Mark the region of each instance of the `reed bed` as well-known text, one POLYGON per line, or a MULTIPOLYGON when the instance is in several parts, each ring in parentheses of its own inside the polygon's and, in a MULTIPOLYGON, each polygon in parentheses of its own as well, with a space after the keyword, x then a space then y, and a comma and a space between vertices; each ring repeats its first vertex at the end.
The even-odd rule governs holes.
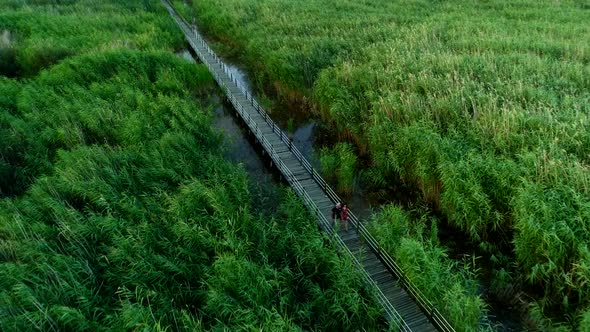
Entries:
MULTIPOLYGON (((241 59, 253 72, 259 89, 286 99, 295 91, 314 103, 313 110, 356 144, 356 151, 371 156, 371 178, 397 178, 419 191, 423 199, 474 243, 488 243, 486 255, 503 255, 512 259, 492 268, 506 271, 525 282, 527 288, 543 290, 529 293, 541 313, 552 320, 556 327, 574 330, 581 328, 590 306, 586 247, 590 234, 590 195, 588 183, 590 155, 590 13, 584 1, 437 1, 423 0, 401 1, 331 1, 296 2, 285 0, 204 0, 193 3, 198 23, 223 52, 241 59)), ((388 186, 382 181, 375 181, 376 185, 388 186)))

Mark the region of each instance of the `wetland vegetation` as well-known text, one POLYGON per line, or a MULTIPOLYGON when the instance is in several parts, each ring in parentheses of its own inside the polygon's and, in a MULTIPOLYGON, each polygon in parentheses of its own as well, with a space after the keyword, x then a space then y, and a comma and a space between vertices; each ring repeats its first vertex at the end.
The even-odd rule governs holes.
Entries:
POLYGON ((223 135, 212 127, 214 98, 218 91, 205 67, 188 62, 174 54, 185 45, 181 34, 159 0, 96 0, 42 1, 0 0, 0 331, 112 331, 285 330, 383 330, 382 313, 350 261, 337 253, 330 240, 319 233, 315 222, 292 192, 284 188, 275 190, 277 206, 261 208, 256 200, 264 200, 242 167, 225 159, 223 135))
MULTIPOLYGON (((590 108, 590 7, 585 1, 569 0, 556 2, 543 0, 439 1, 427 0, 393 1, 324 0, 312 1, 267 0, 176 0, 174 5, 196 21, 223 54, 237 58, 248 67, 257 89, 279 100, 309 106, 309 114, 320 117, 338 133, 340 144, 320 158, 333 169, 333 176, 358 173, 337 165, 340 159, 352 160, 342 147, 349 143, 365 168, 364 178, 375 191, 387 191, 393 182, 401 182, 417 194, 410 206, 386 206, 373 222, 374 232, 411 275, 415 269, 418 282, 461 330, 477 330, 486 324, 487 306, 481 300, 483 293, 475 280, 486 275, 488 291, 511 302, 514 311, 521 313, 523 329, 586 331, 590 328, 590 108), (439 235, 451 230, 467 250, 459 261, 448 254, 456 250, 439 235), (441 289, 431 289, 435 280, 448 280, 441 289)), ((340 179, 343 191, 353 181, 340 179)))

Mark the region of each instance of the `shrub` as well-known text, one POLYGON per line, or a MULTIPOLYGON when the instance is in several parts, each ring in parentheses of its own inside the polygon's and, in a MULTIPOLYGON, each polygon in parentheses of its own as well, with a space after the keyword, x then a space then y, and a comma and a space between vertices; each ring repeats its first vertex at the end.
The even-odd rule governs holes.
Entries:
MULTIPOLYGON (((370 231, 375 234, 377 240, 390 255, 394 258, 406 275, 416 286, 441 312, 458 331, 478 331, 486 327, 481 324, 486 321, 487 307, 482 298, 477 295, 478 285, 475 274, 471 271, 473 267, 453 261, 447 257, 444 249, 437 244, 438 239, 425 231, 424 225, 414 220, 400 208, 389 204, 370 222, 370 231)), ((430 231, 437 232, 434 221, 430 231)))
POLYGON ((320 164, 323 172, 328 179, 336 179, 338 186, 338 191, 346 193, 351 193, 353 189, 354 183, 357 179, 357 158, 353 151, 352 145, 345 143, 338 143, 333 149, 323 148, 320 152, 320 164))

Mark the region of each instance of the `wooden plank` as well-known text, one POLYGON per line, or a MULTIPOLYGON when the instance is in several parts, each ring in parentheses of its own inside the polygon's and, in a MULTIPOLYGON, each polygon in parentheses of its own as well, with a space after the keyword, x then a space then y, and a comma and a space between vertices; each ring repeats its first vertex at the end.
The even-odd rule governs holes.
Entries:
MULTIPOLYGON (((292 174, 294 172, 303 173, 303 169, 302 171, 303 166, 297 161, 291 160, 286 160, 285 162, 284 158, 282 161, 284 165, 288 167, 292 174)), ((306 182, 310 181, 314 181, 310 178, 309 180, 304 180, 309 187, 310 184, 306 182)))
POLYGON ((321 191, 320 187, 319 186, 315 181, 316 180, 311 179, 309 180, 305 180, 306 184, 306 189, 310 191, 314 190, 317 191, 321 191))
POLYGON ((416 304, 411 298, 407 297, 403 300, 404 301, 400 300, 395 302, 396 304, 396 309, 401 313, 405 315, 406 315, 412 312, 411 308, 416 307, 418 306, 416 304))
POLYGON ((403 312, 403 315, 404 319, 408 319, 408 322, 414 321, 417 317, 422 316, 423 316, 423 313, 419 308, 416 303, 409 299, 408 304, 408 305, 404 307, 397 311, 403 312))
POLYGON ((366 266, 366 265, 374 263, 376 261, 378 262, 377 258, 371 253, 365 252, 363 257, 362 257, 360 262, 362 266, 366 266))
POLYGON ((427 322, 417 326, 413 328, 414 331, 423 332, 438 332, 438 331, 428 320, 427 322))
POLYGON ((266 140, 270 142, 273 146, 277 146, 281 145, 287 147, 288 150, 288 146, 281 140, 279 136, 273 133, 274 134, 265 135, 266 140))
POLYGON ((389 285, 394 284, 396 283, 396 279, 394 279, 391 275, 389 271, 385 270, 379 270, 375 267, 371 272, 371 276, 372 278, 379 287, 380 289, 384 288, 389 285))
POLYGON ((244 110, 252 120, 256 123, 258 127, 262 128, 263 127, 267 127, 270 129, 272 129, 264 120, 261 115, 257 112, 248 104, 243 104, 241 105, 244 109, 244 110))
POLYGON ((315 185, 315 181, 310 179, 310 180, 301 181, 300 183, 304 188, 307 187, 311 188, 315 185))
MULTIPOLYGON (((278 138, 279 137, 273 134, 269 134, 264 136, 265 140, 269 142, 275 149, 279 147, 284 148, 284 151, 289 151, 289 149, 287 145, 278 138)), ((287 157, 289 156, 288 154, 283 157, 287 157)))
MULTIPOLYGON (((322 205, 327 207, 329 206, 330 211, 331 209, 334 205, 334 204, 330 198, 327 195, 323 196, 322 197, 322 198, 315 202, 319 205, 317 206, 322 205)), ((315 180, 311 179, 307 181, 313 181, 315 180)))
POLYGON ((399 290, 401 288, 400 287, 397 282, 394 281, 383 285, 379 285, 382 287, 379 287, 381 291, 390 301, 391 303, 390 295, 395 294, 395 292, 399 290))
POLYGON ((253 107, 248 104, 248 107, 246 108, 250 113, 253 119, 256 119, 256 123, 257 123, 261 126, 265 126, 272 130, 273 133, 278 137, 279 135, 277 134, 278 128, 273 128, 259 112, 253 107))
MULTIPOLYGON (((299 181, 311 181, 315 182, 315 181, 310 173, 301 165, 300 166, 293 169, 292 170, 292 171, 297 177, 299 181)), ((311 190, 325 194, 325 192, 318 187, 319 188, 310 188, 310 192, 312 191, 311 190)))
POLYGON ((328 215, 332 214, 331 213, 331 209, 333 205, 334 204, 330 201, 322 202, 317 201, 319 200, 315 200, 315 197, 313 197, 316 202, 316 206, 317 205, 319 210, 322 211, 327 211, 328 215))
MULTIPOLYGON (((278 155, 282 153, 289 152, 288 148, 284 146, 278 146, 274 147, 273 145, 274 150, 274 154, 275 153, 278 155)), ((269 153, 270 155, 270 150, 269 153)), ((282 161, 282 158, 281 159, 282 161)), ((283 162, 284 164, 284 161, 283 162)))
POLYGON ((417 310, 417 305, 410 299, 408 299, 408 302, 402 305, 401 305, 395 307, 398 312, 404 319, 404 320, 417 310))
POLYGON ((405 311, 405 306, 407 306, 409 304, 416 304, 409 298, 405 298, 404 300, 400 300, 393 302, 392 303, 397 310, 401 310, 404 309, 405 311))
POLYGON ((422 325, 425 323, 429 322, 428 318, 426 317, 424 313, 420 311, 420 312, 415 315, 412 319, 411 325, 418 326, 422 325))
POLYGON ((286 151, 281 153, 281 156, 280 156, 284 163, 285 162, 295 162, 300 163, 298 159, 294 156, 292 152, 288 150, 288 146, 282 142, 280 141, 278 141, 278 136, 277 139, 273 144, 275 145, 279 145, 279 144, 285 147, 286 149, 286 151))
POLYGON ((317 202, 317 196, 309 196, 314 202, 321 214, 328 219, 332 218, 331 213, 332 208, 331 205, 319 205, 317 202))
MULTIPOLYGON (((321 201, 326 201, 327 199, 327 197, 324 192, 318 189, 317 185, 308 183, 305 188, 307 192, 312 192, 316 193, 316 197, 317 195, 321 201)), ((328 214, 332 213, 331 212, 332 206, 330 206, 330 207, 323 211, 324 212, 328 214)), ((303 182, 314 181, 312 180, 304 180, 303 182)))
POLYGON ((229 80, 229 84, 227 85, 231 93, 235 96, 241 94, 242 94, 242 92, 234 83, 231 79, 230 77, 229 80))
POLYGON ((318 208, 321 213, 327 218, 330 219, 331 217, 331 210, 332 204, 330 203, 321 205, 317 203, 319 199, 320 200, 325 198, 322 193, 315 193, 317 194, 309 195, 312 199, 318 208))
POLYGON ((349 232, 344 234, 343 233, 342 239, 345 244, 359 243, 362 244, 359 240, 358 234, 349 230, 349 232))
POLYGON ((363 261, 363 267, 367 272, 372 271, 377 267, 380 269, 376 272, 384 271, 388 273, 388 272, 380 261, 375 257, 372 258, 374 259, 363 261))
POLYGON ((362 246, 362 250, 352 253, 355 254, 355 258, 360 261, 366 258, 367 254, 367 252, 366 247, 362 246))
POLYGON ((334 204, 334 203, 328 195, 324 192, 326 195, 322 197, 322 199, 316 203, 320 204, 329 204, 330 206, 330 211, 334 204))
POLYGON ((285 152, 285 153, 281 158, 282 162, 286 164, 291 165, 291 168, 303 167, 300 162, 300 161, 295 158, 292 153, 288 152, 289 153, 285 152))
POLYGON ((288 149, 288 146, 287 149, 285 151, 281 152, 278 154, 281 159, 286 158, 290 156, 292 156, 292 152, 288 149))
POLYGON ((355 232, 350 232, 345 235, 346 236, 341 237, 343 241, 347 241, 353 239, 357 240, 358 238, 358 234, 355 232))
POLYGON ((388 285, 383 287, 383 291, 386 292, 388 297, 391 297, 391 300, 395 300, 393 299, 398 296, 403 290, 402 286, 399 280, 393 277, 394 281, 390 284, 388 285))
POLYGON ((424 312, 423 314, 420 310, 419 312, 418 306, 414 302, 410 300, 409 305, 406 307, 398 309, 396 309, 407 323, 410 325, 413 321, 416 321, 418 317, 424 316, 424 312))
POLYGON ((291 169, 289 170, 294 170, 296 169, 303 168, 303 167, 300 162, 291 155, 287 155, 287 156, 281 158, 281 161, 291 169))
POLYGON ((263 125, 267 126, 271 128, 269 124, 267 123, 263 117, 250 103, 243 94, 239 94, 241 95, 235 98, 242 101, 241 104, 243 108, 249 115, 249 116, 261 126, 263 125))
MULTIPOLYGON (((319 191, 308 191, 306 188, 306 192, 309 197, 313 200, 316 205, 318 205, 318 201, 323 200, 325 194, 323 192, 319 191)), ((295 179, 299 184, 303 182, 309 181, 311 178, 304 173, 300 173, 298 174, 294 174, 295 179)))
MULTIPOLYGON (((349 226, 349 228, 347 232, 344 228, 345 227, 341 227, 341 228, 339 231, 339 235, 341 239, 351 233, 355 233, 355 232, 351 227, 350 223, 348 226, 349 226)), ((343 240, 343 241, 347 246, 350 245, 354 245, 357 243, 360 245, 365 246, 359 241, 353 241, 349 240, 348 243, 343 240)))
MULTIPOLYGON (((308 190, 306 190, 309 196, 311 197, 318 196, 322 197, 322 195, 327 195, 321 190, 316 188, 312 188, 308 190)), ((299 180, 301 181, 305 181, 309 180, 309 178, 306 180, 299 180)))
POLYGON ((379 286, 383 286, 390 283, 394 281, 393 279, 390 279, 391 275, 390 274, 381 263, 382 262, 377 262, 379 263, 371 266, 365 267, 365 270, 371 277, 379 286), (384 282, 384 281, 389 281, 385 283, 384 282))
POLYGON ((419 310, 418 306, 414 303, 415 309, 416 310, 413 314, 409 314, 405 317, 403 318, 407 319, 409 325, 419 325, 420 318, 424 317, 424 313, 419 310))
MULTIPOLYGON (((380 261, 379 261, 371 263, 367 263, 364 267, 365 270, 371 277, 379 286, 383 286, 381 284, 383 280, 388 280, 385 278, 390 277, 390 274, 381 263, 380 261)), ((395 281, 392 279, 388 279, 392 282, 395 281)))
POLYGON ((288 144, 284 141, 281 138, 277 132, 274 132, 268 139, 274 143, 272 144, 279 144, 279 143, 284 145, 288 147, 288 144))
POLYGON ((251 103, 249 99, 243 94, 241 94, 236 97, 236 98, 241 105, 242 103, 243 107, 245 107, 250 106, 251 108, 251 103))
POLYGON ((411 298, 407 297, 406 298, 395 301, 391 301, 390 299, 390 302, 393 306, 397 308, 401 308, 408 304, 409 303, 413 303, 415 306, 415 304, 411 298))
POLYGON ((271 127, 267 125, 262 125, 262 123, 259 127, 260 130, 265 137, 265 139, 267 135, 274 135, 274 134, 271 127))
MULTIPOLYGON (((292 170, 292 172, 297 180, 301 182, 302 181, 304 181, 313 180, 308 171, 303 168, 301 170, 297 169, 296 170, 292 170)), ((317 191, 324 194, 326 193, 322 190, 317 191)))
POLYGON ((362 245, 358 243, 356 244, 347 245, 347 248, 352 252, 356 251, 362 248, 362 245))
POLYGON ((402 289, 400 288, 401 293, 395 293, 391 294, 390 302, 391 301, 393 302, 391 303, 396 303, 405 302, 409 299, 410 299, 409 295, 402 289))
POLYGON ((287 165, 289 165, 290 169, 292 172, 297 171, 306 171, 305 169, 298 160, 293 158, 288 157, 286 158, 282 158, 283 163, 284 163, 287 165))

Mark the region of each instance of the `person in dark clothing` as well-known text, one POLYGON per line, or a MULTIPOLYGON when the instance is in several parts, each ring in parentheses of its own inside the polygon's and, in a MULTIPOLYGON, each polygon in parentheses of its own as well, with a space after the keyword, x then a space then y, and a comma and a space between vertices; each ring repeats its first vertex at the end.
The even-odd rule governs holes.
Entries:
POLYGON ((331 216, 334 223, 335 224, 336 224, 336 220, 341 220, 341 217, 342 207, 341 203, 337 203, 332 209, 331 212, 331 216))

